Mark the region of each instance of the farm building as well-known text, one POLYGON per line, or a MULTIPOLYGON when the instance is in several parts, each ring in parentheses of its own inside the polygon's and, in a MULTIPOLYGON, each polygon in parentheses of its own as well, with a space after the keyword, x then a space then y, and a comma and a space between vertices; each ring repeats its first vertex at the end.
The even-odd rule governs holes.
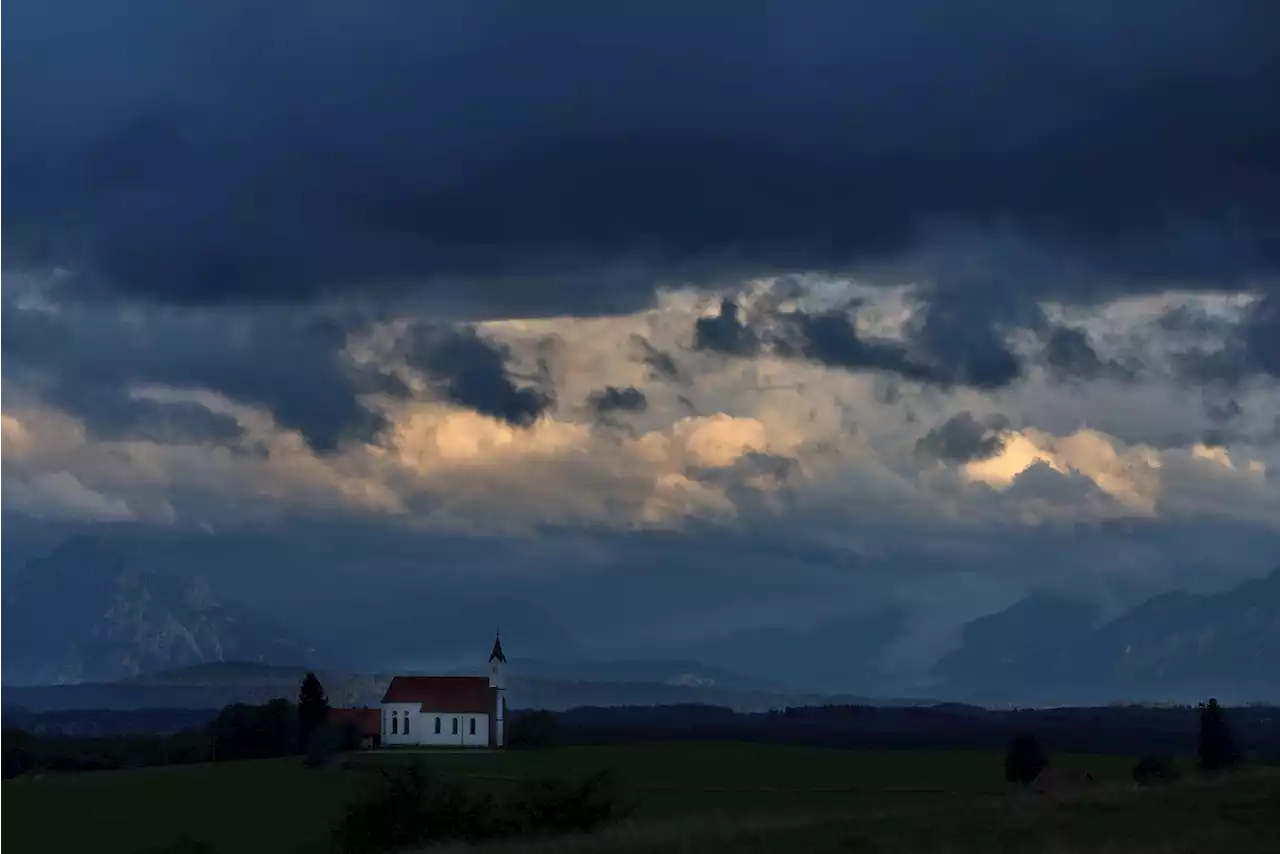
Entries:
POLYGON ((381 741, 381 710, 377 708, 330 708, 328 715, 328 722, 333 728, 341 729, 350 726, 355 728, 360 738, 360 746, 366 749, 378 747, 381 741))

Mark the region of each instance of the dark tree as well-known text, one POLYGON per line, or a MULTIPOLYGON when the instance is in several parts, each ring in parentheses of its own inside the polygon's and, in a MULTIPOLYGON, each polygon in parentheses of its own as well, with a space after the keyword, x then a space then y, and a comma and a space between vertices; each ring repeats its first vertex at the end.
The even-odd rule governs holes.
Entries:
POLYGON ((1030 784, 1050 763, 1034 736, 1022 736, 1015 739, 1010 743, 1005 760, 1006 781, 1030 784))
POLYGON ((217 760, 266 758, 289 755, 297 750, 297 715, 294 706, 282 697, 262 705, 234 704, 223 708, 210 726, 213 758, 217 760))
POLYGON ((313 733, 327 722, 329 707, 328 699, 320 682, 314 673, 308 673, 301 684, 298 701, 298 746, 300 752, 305 751, 313 733))
POLYGON ((507 719, 506 734, 506 744, 512 748, 529 747, 543 747, 555 744, 558 740, 557 724, 551 712, 543 710, 533 710, 521 712, 507 719))
POLYGON ((310 735, 304 751, 304 766, 311 768, 319 768, 324 766, 343 749, 341 742, 342 734, 340 730, 325 723, 315 728, 310 735))
POLYGON ((1206 703, 1200 705, 1199 748, 1200 767, 1206 772, 1217 772, 1231 768, 1239 762, 1239 754, 1236 750, 1232 733, 1226 720, 1224 711, 1216 699, 1211 699, 1206 703))

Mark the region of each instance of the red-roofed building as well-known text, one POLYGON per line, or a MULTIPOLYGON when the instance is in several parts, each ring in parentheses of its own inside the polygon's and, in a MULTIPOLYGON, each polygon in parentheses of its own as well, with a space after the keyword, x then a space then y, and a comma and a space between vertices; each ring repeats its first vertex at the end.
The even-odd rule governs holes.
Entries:
POLYGON ((340 729, 350 726, 354 727, 359 735, 361 747, 372 748, 380 745, 381 737, 381 710, 377 708, 330 708, 328 714, 328 722, 332 727, 340 729))
POLYGON ((398 676, 393 678, 382 699, 380 712, 381 743, 387 745, 414 745, 484 747, 501 747, 504 743, 503 701, 506 659, 499 640, 495 640, 486 676, 398 676))

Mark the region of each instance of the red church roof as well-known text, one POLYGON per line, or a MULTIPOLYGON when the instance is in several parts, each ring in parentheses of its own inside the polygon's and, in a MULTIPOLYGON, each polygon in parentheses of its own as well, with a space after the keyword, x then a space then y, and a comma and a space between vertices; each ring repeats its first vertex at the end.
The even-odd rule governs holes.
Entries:
POLYGON ((382 700, 383 703, 419 703, 423 712, 494 714, 496 707, 496 690, 490 687, 487 677, 457 676, 398 676, 393 678, 382 700))
POLYGON ((328 723, 333 726, 340 727, 353 723, 362 736, 380 736, 381 713, 379 709, 373 708, 330 708, 328 714, 328 723))

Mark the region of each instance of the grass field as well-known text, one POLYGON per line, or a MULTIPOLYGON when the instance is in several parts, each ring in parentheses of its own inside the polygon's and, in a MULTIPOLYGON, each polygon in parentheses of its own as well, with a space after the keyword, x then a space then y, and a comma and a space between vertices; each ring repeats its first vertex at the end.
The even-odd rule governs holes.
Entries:
MULTIPOLYGON (((578 839, 508 843, 483 849, 495 852, 837 851, 892 852, 1106 851, 1145 852, 1276 852, 1280 835, 1280 773, 1245 772, 1223 781, 1185 783, 1159 790, 1134 791, 1127 782, 1132 759, 1054 755, 1057 765, 1089 769, 1102 783, 1094 790, 1074 796, 1039 796, 1009 789, 1002 781, 1002 755, 982 752, 852 751, 725 743, 563 748, 510 753, 428 754, 423 757, 433 768, 481 787, 501 787, 531 775, 581 776, 603 768, 612 769, 635 814, 621 824, 578 839)), ((307 770, 294 759, 20 778, 2 785, 7 822, 2 840, 25 854, 73 852, 132 854, 185 837, 210 842, 225 854, 282 853, 323 850, 330 820, 371 780, 367 770, 307 770)), ((361 758, 362 762, 393 763, 413 758, 403 752, 361 758)))

